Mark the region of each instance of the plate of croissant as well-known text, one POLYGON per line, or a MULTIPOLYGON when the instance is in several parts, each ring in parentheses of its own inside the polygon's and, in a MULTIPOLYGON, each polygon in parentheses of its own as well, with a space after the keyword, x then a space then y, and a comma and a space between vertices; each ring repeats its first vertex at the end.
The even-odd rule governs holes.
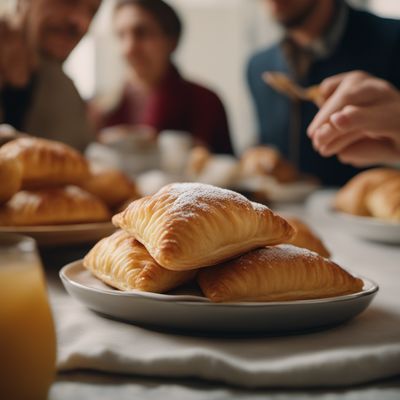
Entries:
POLYGON ((116 230, 111 221, 111 214, 127 201, 139 197, 133 183, 119 171, 101 168, 90 164, 81 154, 66 144, 54 141, 26 136, 12 140, 0 147, 0 219, 0 232, 19 233, 34 237, 40 245, 50 245, 71 244, 96 241, 116 230))
POLYGON ((317 179, 302 173, 276 149, 268 146, 258 146, 247 149, 242 155, 240 161, 240 179, 238 185, 238 189, 255 193, 264 197, 271 202, 299 202, 305 199, 319 187, 317 179))
POLYGON ((246 197, 233 191, 201 183, 174 183, 165 186, 156 193, 131 202, 124 210, 113 216, 112 221, 118 231, 98 242, 83 259, 67 265, 60 271, 60 277, 68 292, 91 309, 107 316, 141 325, 203 334, 274 334, 291 333, 326 328, 353 318, 368 306, 378 289, 377 285, 367 279, 355 276, 329 259, 329 250, 307 225, 295 218, 284 218, 263 205, 249 201, 246 197))
POLYGON ((303 174, 275 148, 263 145, 249 148, 241 155, 240 159, 236 159, 232 156, 211 154, 207 149, 201 146, 194 147, 189 154, 185 175, 189 180, 237 190, 263 202, 297 202, 302 201, 320 186, 316 178, 303 174))
POLYGON ((312 197, 308 206, 314 213, 319 211, 339 222, 345 231, 364 239, 380 242, 396 244, 400 244, 400 170, 392 168, 373 168, 360 173, 353 178, 338 191, 321 191, 312 197))

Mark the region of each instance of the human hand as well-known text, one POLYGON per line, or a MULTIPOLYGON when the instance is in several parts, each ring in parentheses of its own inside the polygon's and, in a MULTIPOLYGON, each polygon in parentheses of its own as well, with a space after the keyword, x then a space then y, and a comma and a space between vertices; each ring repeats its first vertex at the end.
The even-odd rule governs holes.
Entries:
POLYGON ((23 87, 27 85, 37 64, 37 56, 33 46, 30 44, 24 29, 24 19, 20 16, 13 19, 7 18, 0 19, 0 86, 6 84, 17 87, 23 87))
POLYGON ((308 134, 312 141, 315 149, 322 155, 328 157, 336 154, 342 162, 352 164, 356 166, 364 166, 382 163, 392 163, 400 161, 400 92, 387 82, 360 71, 353 71, 328 78, 321 83, 320 88, 323 97, 327 99, 308 128, 308 134))

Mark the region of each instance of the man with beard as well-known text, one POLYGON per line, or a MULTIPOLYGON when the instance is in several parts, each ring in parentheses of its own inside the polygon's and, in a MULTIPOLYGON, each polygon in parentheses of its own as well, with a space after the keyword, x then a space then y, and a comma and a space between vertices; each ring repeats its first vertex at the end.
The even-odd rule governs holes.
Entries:
POLYGON ((326 185, 341 185, 361 170, 342 164, 334 157, 326 158, 314 151, 312 144, 307 135, 307 128, 317 112, 317 107, 311 103, 291 100, 264 83, 261 75, 266 71, 279 71, 288 75, 301 85, 307 86, 318 84, 332 75, 353 70, 362 70, 390 82, 396 87, 400 88, 400 21, 381 18, 369 13, 351 8, 344 0, 264 0, 273 16, 284 29, 283 39, 277 44, 253 56, 249 62, 247 72, 248 83, 254 100, 261 143, 275 146, 302 171, 317 176, 326 185))
POLYGON ((102 0, 17 0, 16 14, 10 18, 0 20, 0 123, 6 123, 21 131, 37 136, 62 141, 82 151, 92 137, 86 115, 85 106, 74 85, 62 70, 62 64, 87 32, 90 24, 102 0))

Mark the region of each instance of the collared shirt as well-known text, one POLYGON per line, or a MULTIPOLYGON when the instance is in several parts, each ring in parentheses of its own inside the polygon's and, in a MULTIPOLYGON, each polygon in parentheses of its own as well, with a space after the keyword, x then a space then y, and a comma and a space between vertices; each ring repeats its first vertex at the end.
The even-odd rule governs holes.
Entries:
POLYGON ((331 22, 323 34, 304 47, 299 45, 292 39, 288 33, 284 37, 281 44, 285 55, 294 76, 301 80, 306 74, 312 62, 316 60, 327 58, 333 53, 340 42, 345 31, 349 12, 349 8, 347 4, 344 0, 336 0, 336 10, 331 22))
POLYGON ((336 11, 331 24, 328 27, 324 34, 309 44, 308 49, 313 55, 315 59, 321 59, 329 57, 334 51, 341 40, 345 31, 349 13, 349 8, 346 2, 342 0, 338 0, 336 6, 336 11))

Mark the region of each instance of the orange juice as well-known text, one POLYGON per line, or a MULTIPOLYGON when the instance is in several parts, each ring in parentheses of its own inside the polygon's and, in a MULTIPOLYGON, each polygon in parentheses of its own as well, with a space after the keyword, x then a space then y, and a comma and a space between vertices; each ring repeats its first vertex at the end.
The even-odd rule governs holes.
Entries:
POLYGON ((55 364, 56 348, 54 328, 46 293, 43 275, 40 263, 35 254, 26 255, 21 259, 2 251, 0 246, 0 398, 4 400, 45 400, 55 373, 55 364))

